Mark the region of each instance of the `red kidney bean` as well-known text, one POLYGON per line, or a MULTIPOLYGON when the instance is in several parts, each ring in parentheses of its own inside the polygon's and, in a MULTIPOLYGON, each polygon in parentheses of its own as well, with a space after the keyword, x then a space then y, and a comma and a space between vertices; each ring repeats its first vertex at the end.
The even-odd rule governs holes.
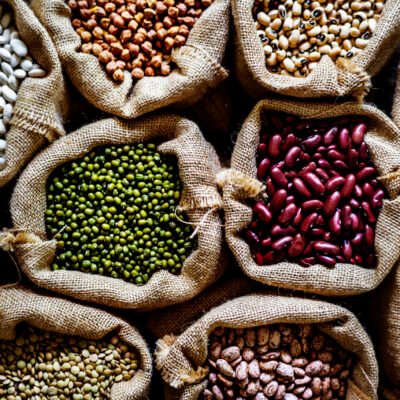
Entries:
POLYGON ((340 192, 340 194, 342 198, 346 198, 350 197, 353 192, 356 182, 356 178, 354 174, 348 174, 345 179, 345 181, 342 188, 340 192))
POLYGON ((366 259, 367 266, 370 268, 374 268, 376 265, 377 259, 375 254, 369 254, 366 259))
POLYGON ((326 199, 323 212, 324 210, 325 215, 330 216, 333 214, 338 206, 341 199, 341 196, 339 191, 335 191, 326 199))
POLYGON ((356 254, 358 255, 355 255, 354 260, 355 258, 355 263, 358 264, 362 264, 363 262, 363 258, 360 254, 356 254))
POLYGON ((329 170, 333 167, 332 166, 326 159, 319 159, 317 163, 319 167, 323 168, 321 169, 329 170))
POLYGON ((311 242, 307 243, 304 249, 303 254, 304 256, 308 256, 312 254, 313 250, 313 247, 314 241, 309 241, 311 242))
POLYGON ((311 236, 314 238, 319 237, 323 237, 325 233, 325 230, 321 228, 312 228, 310 232, 311 236))
POLYGON ((340 219, 341 214, 340 210, 336 210, 331 218, 330 217, 329 224, 329 228, 332 233, 337 235, 340 234, 341 230, 341 217, 340 219))
POLYGON ((322 181, 327 182, 330 178, 329 174, 321 168, 316 168, 315 171, 315 173, 322 181))
POLYGON ((338 141, 340 148, 345 149, 346 149, 350 146, 351 142, 350 135, 350 131, 346 128, 342 128, 339 133, 338 140, 338 141))
POLYGON ((293 223, 291 223, 295 226, 299 225, 303 219, 303 216, 301 208, 299 208, 293 220, 293 223))
POLYGON ((345 157, 340 151, 336 150, 330 150, 327 155, 329 156, 327 157, 333 160, 339 160, 344 162, 346 159, 345 157))
POLYGON ((315 250, 315 251, 328 254, 334 255, 338 255, 340 252, 340 247, 331 243, 326 242, 322 241, 315 241, 313 246, 315 250))
POLYGON ((282 208, 287 198, 287 191, 283 189, 280 189, 276 191, 276 192, 273 196, 269 207, 271 212, 275 213, 279 212, 282 208))
POLYGON ((344 242, 342 246, 342 253, 346 261, 350 261, 352 257, 353 253, 353 249, 351 244, 348 240, 344 240, 344 242))
POLYGON ((258 236, 252 231, 248 229, 247 229, 245 233, 247 239, 254 245, 258 245, 260 242, 260 240, 258 236))
POLYGON ((304 210, 309 212, 310 211, 316 211, 321 209, 324 207, 324 203, 322 201, 315 199, 311 200, 309 200, 302 203, 301 206, 303 209, 304 210))
POLYGON ((353 231, 357 231, 358 230, 360 226, 359 221, 360 223, 358 216, 356 214, 352 213, 350 216, 351 224, 351 228, 353 231))
POLYGON ((323 158, 323 155, 320 153, 315 153, 312 157, 313 160, 318 161, 318 160, 323 158))
POLYGON ((324 255, 317 254, 316 257, 317 260, 321 263, 327 266, 333 266, 336 264, 336 260, 335 258, 324 255))
POLYGON ((358 161, 358 151, 355 149, 351 149, 348 151, 347 158, 348 159, 347 163, 349 166, 349 167, 353 169, 357 167, 358 161))
POLYGON ((290 149, 286 155, 285 160, 286 165, 290 168, 294 166, 296 163, 301 153, 302 152, 300 147, 295 146, 290 149))
POLYGON ((312 191, 318 195, 323 195, 325 191, 325 187, 321 181, 318 177, 318 176, 311 172, 308 172, 304 174, 303 178, 306 183, 310 187, 312 191))
POLYGON ((282 136, 278 134, 276 134, 271 137, 269 142, 268 145, 268 153, 271 158, 276 158, 280 153, 280 145, 282 141, 282 136))
POLYGON ((351 228, 351 226, 352 222, 350 218, 352 210, 350 206, 349 205, 345 205, 342 209, 341 214, 341 222, 343 229, 347 230, 351 228))
POLYGON ((357 184, 356 184, 354 188, 354 193, 357 198, 362 198, 363 196, 363 192, 361 187, 357 184))
POLYGON ((364 142, 360 145, 359 150, 359 156, 360 160, 367 160, 369 157, 369 150, 367 144, 364 142))
POLYGON ((282 146, 282 151, 286 151, 291 148, 296 144, 296 136, 292 133, 290 133, 286 138, 282 146))
POLYGON ((291 236, 286 236, 276 240, 272 243, 272 249, 279 251, 283 250, 286 247, 293 242, 293 237, 291 236))
POLYGON ((260 264, 257 262, 259 266, 260 265, 273 263, 274 262, 276 257, 274 251, 271 250, 265 254, 264 255, 262 260, 260 264))
POLYGON ((360 208, 361 206, 361 205, 356 199, 352 198, 349 201, 349 205, 354 209, 356 210, 360 208))
POLYGON ((278 167, 274 167, 270 169, 270 174, 273 180, 279 187, 283 188, 287 188, 288 184, 288 181, 284 173, 278 167))
POLYGON ((318 216, 318 214, 314 212, 306 217, 305 217, 300 225, 300 231, 305 234, 310 231, 310 230, 314 224, 318 216))
POLYGON ((298 176, 303 177, 307 172, 311 172, 315 170, 316 169, 316 165, 315 162, 311 162, 305 166, 298 174, 298 176))
POLYGON ((300 155, 300 160, 302 163, 306 163, 310 162, 311 158, 312 157, 308 154, 303 152, 300 155))
POLYGON ((372 208, 378 208, 382 207, 383 203, 383 200, 385 196, 385 192, 381 189, 378 189, 373 195, 371 200, 371 204, 372 208))
POLYGON ((330 128, 324 135, 323 138, 323 142, 325 145, 329 145, 332 144, 335 139, 338 132, 338 128, 336 127, 332 127, 334 128, 330 128))
POLYGON ((365 132, 366 134, 367 127, 365 123, 360 123, 353 127, 351 138, 352 142, 356 145, 359 145, 363 143, 365 132))
POLYGON ((255 260, 255 262, 259 265, 263 265, 263 254, 262 256, 261 252, 256 252, 254 256, 255 260))
POLYGON ((316 257, 307 257, 299 260, 299 264, 304 267, 308 267, 313 264, 315 264, 316 259, 314 258, 316 257))
POLYGON ((296 202, 295 201, 295 197, 292 195, 291 195, 287 197, 286 202, 287 204, 292 203, 296 202))
POLYGON ((365 227, 365 239, 368 246, 373 249, 374 247, 375 232, 373 228, 367 224, 365 227))
POLYGON ((316 222, 317 225, 325 225, 325 219, 322 215, 318 215, 316 222))
POLYGON ((328 241, 328 242, 333 240, 333 236, 331 232, 325 232, 323 238, 324 241, 328 241))
POLYGON ((366 182, 365 182, 362 187, 362 192, 368 197, 372 197, 374 194, 374 189, 370 183, 366 182))
POLYGON ((351 238, 351 243, 356 246, 357 246, 361 245, 364 241, 365 239, 365 235, 362 233, 356 233, 352 240, 351 238))
POLYGON ((263 249, 268 248, 270 247, 272 243, 272 239, 269 237, 267 238, 262 240, 261 245, 261 246, 263 249))
POLYGON ((333 166, 337 169, 341 171, 341 173, 345 173, 349 169, 347 164, 344 161, 340 160, 336 160, 333 162, 333 166))
POLYGON ((285 207, 279 216, 278 219, 279 224, 284 226, 288 225, 292 221, 295 216, 297 212, 298 208, 295 204, 291 203, 285 207))
POLYGON ((264 158, 260 163, 257 169, 257 176, 260 180, 264 179, 264 178, 266 175, 271 163, 269 158, 264 158))
POLYGON ((293 181, 294 188, 296 189, 298 193, 305 197, 310 198, 312 197, 311 193, 307 188, 302 179, 298 178, 294 178, 293 181))
POLYGON ((288 249, 288 255, 291 257, 297 257, 301 255, 306 245, 306 243, 305 239, 301 234, 297 234, 294 238, 288 249))
POLYGON ((345 178, 344 178, 341 176, 337 176, 330 178, 326 183, 325 188, 328 192, 332 192, 335 191, 342 186, 345 182, 345 178))
POLYGON ((271 228, 270 235, 276 237, 274 236, 292 235, 296 233, 296 229, 292 226, 283 227, 279 225, 275 225, 271 228))
POLYGON ((363 209, 369 223, 373 224, 376 223, 376 218, 374 213, 369 203, 365 201, 364 200, 361 204, 362 209, 363 209))
POLYGON ((271 178, 269 177, 267 177, 266 182, 266 190, 268 195, 272 196, 276 193, 276 189, 273 183, 271 178))
POLYGON ((254 205, 253 210, 262 221, 266 223, 270 222, 272 219, 272 214, 265 204, 261 202, 258 202, 254 205))
POLYGON ((284 128, 284 124, 279 115, 277 114, 270 114, 269 116, 272 124, 277 128, 280 130, 284 128))
POLYGON ((374 167, 366 166, 356 174, 356 177, 358 181, 363 181, 368 178, 371 178, 372 176, 377 175, 377 171, 374 167))
POLYGON ((264 143, 260 143, 257 148, 258 155, 263 157, 263 159, 265 155, 266 157, 267 151, 267 145, 264 143))

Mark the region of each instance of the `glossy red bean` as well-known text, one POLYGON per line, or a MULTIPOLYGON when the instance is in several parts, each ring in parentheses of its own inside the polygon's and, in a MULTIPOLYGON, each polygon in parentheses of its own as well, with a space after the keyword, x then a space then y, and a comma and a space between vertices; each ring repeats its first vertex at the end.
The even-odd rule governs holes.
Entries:
POLYGON ((366 263, 369 268, 373 268, 376 267, 377 259, 375 254, 369 254, 366 258, 366 263))
POLYGON ((329 170, 333 167, 332 166, 326 159, 319 159, 317 163, 319 167, 320 167, 325 170, 329 170))
POLYGON ((283 145, 280 147, 282 147, 282 151, 286 151, 293 147, 296 143, 297 140, 295 135, 292 133, 290 133, 285 139, 283 145))
POLYGON ((362 187, 362 192, 368 197, 372 197, 374 194, 374 189, 370 183, 366 182, 365 182, 362 187))
POLYGON ((258 265, 261 265, 266 264, 270 264, 274 262, 275 262, 276 256, 274 252, 272 250, 264 254, 261 264, 258 265))
POLYGON ((304 174, 303 178, 305 182, 308 186, 315 194, 319 195, 323 195, 325 191, 325 187, 317 175, 316 175, 312 172, 308 172, 304 174))
POLYGON ((261 243, 261 246, 263 249, 268 248, 270 247, 272 243, 272 239, 269 237, 264 239, 263 239, 261 243))
POLYGON ((324 235, 326 231, 324 229, 320 228, 312 228, 310 232, 310 235, 314 238, 322 238, 324 235))
POLYGON ((258 245, 260 242, 260 240, 256 233, 248 229, 245 231, 245 235, 248 241, 253 245, 258 245))
POLYGON ((328 192, 332 192, 335 191, 342 186, 345 182, 345 178, 341 176, 336 176, 331 178, 326 182, 326 183, 325 187, 328 192))
POLYGON ((301 144, 303 148, 308 150, 313 149, 315 149, 321 142, 321 136, 318 134, 314 135, 313 135, 304 140, 303 140, 301 144))
POLYGON ((324 209, 323 210, 325 215, 329 216, 333 215, 333 214, 338 206, 341 199, 340 191, 336 191, 329 195, 329 196, 325 201, 324 209))
POLYGON ((356 246, 357 246, 361 245, 364 241, 365 239, 365 235, 362 233, 356 233, 354 237, 351 239, 351 243, 356 246))
POLYGON ((316 168, 316 163, 312 161, 303 168, 302 169, 299 173, 298 175, 301 177, 303 177, 305 174, 309 172, 313 172, 316 168))
POLYGON ((264 143, 260 143, 257 148, 257 152, 259 156, 265 157, 267 153, 267 145, 264 143))
POLYGON ((376 223, 376 218, 374 213, 369 203, 365 201, 364 200, 361 204, 362 209, 363 209, 369 223, 373 224, 376 223))
POLYGON ((334 128, 330 128, 324 135, 323 138, 323 142, 325 145, 329 145, 333 143, 335 139, 338 132, 338 128, 336 127, 332 127, 334 128))
POLYGON ((260 252, 256 252, 254 256, 255 260, 255 262, 259 265, 263 265, 263 256, 260 252))
POLYGON ((269 143, 268 144, 268 153, 271 158, 276 158, 280 153, 280 145, 282 141, 282 136, 278 134, 271 136, 269 143))
POLYGON ((329 156, 327 157, 334 161, 338 160, 343 161, 347 160, 346 159, 345 157, 340 151, 336 150, 330 150, 327 155, 329 156))
POLYGON ((289 225, 295 216, 297 212, 298 208, 295 204, 291 203, 285 207, 281 213, 278 218, 278 223, 283 226, 289 225))
POLYGON ((304 267, 308 267, 313 264, 315 264, 316 259, 314 258, 316 257, 305 257, 307 258, 303 258, 298 261, 300 265, 304 267))
POLYGON ((376 168, 368 166, 366 166, 356 174, 356 177, 359 182, 363 181, 376 175, 377 175, 377 171, 376 168))
POLYGON ((361 198, 363 197, 363 192, 361 187, 357 184, 354 187, 354 193, 355 197, 360 199, 361 198))
POLYGON ((359 230, 360 226, 360 222, 359 218, 356 214, 352 213, 350 216, 351 223, 351 227, 350 227, 352 231, 356 231, 359 230))
POLYGON ((296 229, 292 226, 289 226, 283 227, 279 225, 275 225, 271 228, 270 234, 274 237, 279 236, 292 235, 296 233, 296 229))
POLYGON ((364 142, 360 145, 359 150, 359 156, 360 160, 367 160, 369 157, 369 150, 367 144, 364 142))
POLYGON ((354 174, 348 174, 345 179, 345 181, 342 188, 340 192, 340 194, 342 198, 346 198, 350 197, 353 192, 356 182, 356 178, 354 174))
POLYGON ((338 142, 341 149, 345 150, 346 149, 350 146, 351 142, 350 135, 350 131, 346 128, 342 128, 339 132, 338 138, 338 142))
POLYGON ((322 264, 328 266, 334 266, 336 263, 336 259, 333 257, 331 257, 324 255, 317 254, 316 257, 317 261, 318 261, 322 264))
POLYGON ((339 170, 340 170, 341 174, 345 173, 349 170, 348 166, 344 161, 340 160, 335 160, 333 163, 333 167, 334 167, 339 170))
POLYGON ((351 260, 353 253, 353 249, 351 244, 348 240, 344 240, 344 242, 342 246, 342 253, 345 259, 345 260, 349 262, 351 260))
POLYGON ((266 182, 266 191, 269 196, 272 196, 276 193, 276 189, 274 184, 273 183, 271 178, 269 177, 267 177, 266 182))
POLYGON ((355 125, 352 131, 351 138, 352 142, 356 145, 360 145, 363 142, 367 127, 365 123, 362 123, 355 125))
POLYGON ((318 214, 314 212, 315 213, 310 214, 306 217, 305 217, 300 225, 300 231, 305 234, 305 233, 309 232, 312 227, 314 224, 318 216, 318 214))
POLYGON ((292 182, 294 187, 300 195, 301 195, 307 198, 311 198, 312 197, 311 193, 307 188, 303 181, 299 178, 295 178, 292 182))
POLYGON ((351 198, 349 201, 349 205, 355 210, 359 209, 361 206, 361 205, 355 198, 351 198))
POLYGON ((306 245, 306 241, 304 237, 300 234, 297 234, 294 238, 288 249, 288 255, 291 257, 297 257, 301 255, 306 245))
POLYGON ((375 232, 375 231, 371 226, 367 224, 365 227, 365 239, 368 246, 372 249, 374 248, 375 232))
POLYGON ((253 208, 253 212, 255 212, 259 219, 266 223, 270 222, 272 219, 272 214, 265 204, 261 202, 257 202, 254 206, 253 208))
POLYGON ((341 230, 341 215, 340 210, 336 210, 331 218, 330 217, 329 224, 329 228, 332 233, 336 235, 340 234, 341 230))
POLYGON ((347 163, 349 166, 349 167, 353 169, 357 167, 358 161, 358 151, 355 149, 351 149, 348 151, 347 158, 347 163))
POLYGON ((280 189, 276 191, 277 192, 273 195, 269 208, 270 210, 273 214, 279 212, 282 208, 287 198, 287 191, 283 189, 280 189))
POLYGON ((312 211, 316 211, 321 209, 324 207, 324 203, 322 201, 315 199, 311 200, 309 200, 302 203, 301 206, 302 207, 304 211, 308 212, 312 211))
POLYGON ((318 215, 318 216, 316 220, 316 224, 319 225, 325 225, 326 222, 324 216, 322 215, 318 215))
POLYGON ((381 189, 378 189, 373 195, 371 200, 371 204, 372 208, 378 208, 382 207, 383 203, 383 200, 385 196, 385 192, 381 189))
POLYGON ((270 173, 271 177, 276 184, 278 186, 282 188, 287 188, 288 184, 288 180, 282 170, 277 167, 272 167, 270 171, 270 173))
POLYGON ((314 241, 309 241, 311 242, 307 243, 304 249, 303 254, 305 256, 310 256, 313 252, 313 247, 314 241))
POLYGON ((300 207, 297 211, 292 223, 292 225, 296 226, 300 224, 303 219, 303 214, 301 209, 300 207))
POLYGON ((260 163, 257 169, 257 175, 258 179, 262 180, 264 179, 271 164, 270 159, 268 158, 264 158, 260 163))
POLYGON ((344 230, 348 230, 351 228, 352 222, 350 218, 352 211, 351 207, 349 205, 345 205, 341 210, 341 224, 344 230))
POLYGON ((293 237, 291 236, 285 236, 276 240, 272 243, 272 249, 277 250, 275 251, 280 251, 282 250, 293 242, 293 237))
POLYGON ((324 253, 334 255, 338 255, 340 252, 340 247, 334 244, 327 242, 319 240, 314 242, 314 250, 319 253, 324 253))
POLYGON ((315 169, 315 173, 323 182, 327 182, 330 178, 329 174, 324 170, 321 168, 317 168, 315 169))
POLYGON ((297 162, 299 157, 301 153, 302 152, 300 147, 294 146, 288 152, 285 157, 285 162, 287 167, 291 168, 291 167, 295 166, 296 162, 297 162))

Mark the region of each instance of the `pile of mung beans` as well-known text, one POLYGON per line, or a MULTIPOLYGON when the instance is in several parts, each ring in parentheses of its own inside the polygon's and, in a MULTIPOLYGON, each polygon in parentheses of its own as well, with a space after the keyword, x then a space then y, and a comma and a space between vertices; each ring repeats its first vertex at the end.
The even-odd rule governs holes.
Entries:
POLYGON ((364 140, 367 127, 366 119, 355 117, 346 117, 323 120, 303 120, 291 115, 272 113, 266 117, 260 137, 257 155, 257 175, 266 185, 267 202, 259 201, 253 205, 254 219, 244 233, 257 265, 273 264, 287 259, 306 267, 312 264, 321 264, 332 267, 337 263, 349 263, 371 268, 375 267, 376 263, 374 244, 376 222, 386 194, 384 187, 377 179, 378 172, 371 162, 367 145, 364 140))
POLYGON ((68 0, 68 4, 72 12, 72 24, 82 41, 80 52, 95 55, 104 66, 108 75, 116 82, 122 82, 125 76, 123 71, 128 71, 134 79, 140 79, 146 76, 169 75, 171 71, 171 53, 173 49, 181 47, 185 44, 191 29, 200 17, 205 9, 211 5, 213 0, 102 0, 68 0))
POLYGON ((359 54, 368 44, 369 40, 375 31, 384 6, 385 0, 371 0, 367 1, 345 0, 315 1, 309 0, 255 0, 253 11, 257 31, 263 46, 267 67, 271 72, 298 77, 306 76, 315 69, 318 63, 325 54, 335 61, 340 57, 350 59, 359 54))
MULTIPOLYGON (((14 23, 14 14, 4 5, 0 3, 0 84, 1 88, 0 105, 0 136, 4 138, 7 133, 13 114, 14 105, 18 97, 18 92, 21 84, 27 76, 37 78, 44 77, 47 73, 37 64, 36 64, 28 54, 28 50, 26 45, 20 38, 17 27, 14 23)), ((5 154, 7 144, 5 139, 0 139, 0 169, 4 168, 6 163, 5 154)))
POLYGON ((179 204, 182 189, 176 159, 157 153, 155 143, 99 147, 81 159, 63 165, 52 174, 48 182, 47 207, 45 218, 48 236, 57 240, 57 251, 52 270, 74 270, 118 278, 137 284, 145 284, 155 271, 163 269, 175 274, 180 273, 183 263, 195 247, 195 240, 191 239, 192 227, 179 221, 184 216, 177 217, 176 210, 179 204))
POLYGON ((0 341, 0 398, 10 400, 30 399, 73 400, 97 400, 110 398, 111 387, 116 383, 130 380, 135 374, 138 368, 138 358, 134 349, 124 343, 116 336, 107 336, 99 340, 90 340, 78 337, 61 335, 46 331, 27 325, 18 326, 18 334, 14 340, 0 341))
POLYGON ((347 381, 351 374, 353 359, 351 353, 343 349, 330 337, 313 325, 281 324, 273 324, 254 328, 240 329, 218 328, 211 332, 207 365, 209 365, 208 384, 202 395, 202 400, 241 400, 245 399, 262 400, 272 399, 277 400, 346 399, 347 381))

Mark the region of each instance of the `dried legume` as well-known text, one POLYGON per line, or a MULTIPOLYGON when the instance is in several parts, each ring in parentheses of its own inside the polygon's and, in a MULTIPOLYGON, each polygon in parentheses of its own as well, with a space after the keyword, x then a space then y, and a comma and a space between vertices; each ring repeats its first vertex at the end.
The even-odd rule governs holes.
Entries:
POLYGON ((8 400, 27 399, 81 400, 88 399, 109 399, 112 386, 116 383, 130 380, 135 374, 138 368, 138 362, 135 350, 121 341, 117 336, 108 336, 98 340, 89 340, 73 336, 63 336, 26 325, 18 327, 19 335, 13 340, 0 342, 0 397, 8 400))
MULTIPOLYGON (((14 105, 18 97, 18 93, 21 83, 27 76, 32 77, 42 77, 47 74, 39 65, 34 63, 32 59, 28 54, 28 49, 24 42, 20 39, 17 27, 14 23, 14 14, 0 3, 0 89, 0 137, 4 137, 7 133, 13 114, 14 105)), ((4 168, 6 163, 5 154, 7 145, 6 138, 0 138, 0 169, 4 168)))
POLYGON ((244 234, 257 264, 261 265, 277 263, 285 259, 299 263, 305 267, 315 263, 333 267, 337 262, 355 264, 371 268, 376 264, 374 246, 375 228, 379 212, 386 194, 384 187, 376 179, 378 174, 369 157, 369 151, 364 139, 367 128, 366 122, 360 118, 348 117, 325 120, 302 120, 293 116, 272 114, 266 119, 258 148, 258 178, 266 183, 268 202, 258 201, 253 205, 254 219, 244 234))
POLYGON ((98 148, 83 158, 66 164, 54 172, 48 182, 46 225, 48 236, 57 238, 57 254, 51 269, 55 270, 64 269, 81 271, 119 278, 138 284, 145 284, 154 272, 163 269, 175 274, 179 273, 185 260, 194 247, 195 241, 189 238, 192 228, 177 221, 175 212, 181 196, 181 185, 176 161, 157 152, 154 143, 119 146, 109 146, 98 148))
POLYGON ((256 400, 276 399, 274 400, 342 399, 346 398, 347 381, 351 373, 353 361, 351 354, 342 348, 330 337, 312 325, 274 324, 254 328, 240 329, 218 328, 213 331, 210 337, 208 365, 209 369, 208 384, 202 395, 202 400, 222 400, 226 399, 239 400, 250 398, 256 400))
POLYGON ((68 4, 72 12, 72 24, 82 41, 80 52, 95 55, 104 66, 107 73, 115 82, 122 82, 125 76, 123 71, 129 71, 134 79, 140 79, 146 76, 169 75, 171 71, 171 53, 173 49, 184 45, 192 27, 200 17, 205 9, 211 5, 214 0, 120 0, 116 1, 102 0, 68 0, 68 4))
POLYGON ((350 59, 360 53, 367 45, 375 30, 383 9, 385 0, 358 1, 340 0, 323 1, 299 0, 255 0, 253 11, 257 31, 262 43, 266 59, 266 66, 271 72, 298 77, 304 77, 314 70, 322 56, 327 55, 335 61, 340 57, 350 59))

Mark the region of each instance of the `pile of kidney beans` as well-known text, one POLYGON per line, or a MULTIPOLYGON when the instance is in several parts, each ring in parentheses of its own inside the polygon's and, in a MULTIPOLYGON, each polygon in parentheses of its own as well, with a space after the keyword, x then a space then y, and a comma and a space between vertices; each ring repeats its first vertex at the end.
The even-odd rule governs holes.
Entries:
POLYGON ((384 187, 376 179, 378 174, 369 157, 369 151, 364 139, 367 128, 366 121, 356 117, 345 117, 323 120, 303 120, 290 115, 272 114, 266 116, 257 151, 258 179, 266 183, 267 202, 258 201, 253 206, 253 220, 243 234, 250 247, 257 265, 273 264, 285 260, 296 262, 305 267, 315 263, 331 267, 338 263, 349 263, 371 268, 377 266, 374 246, 376 221, 386 194, 384 187))

